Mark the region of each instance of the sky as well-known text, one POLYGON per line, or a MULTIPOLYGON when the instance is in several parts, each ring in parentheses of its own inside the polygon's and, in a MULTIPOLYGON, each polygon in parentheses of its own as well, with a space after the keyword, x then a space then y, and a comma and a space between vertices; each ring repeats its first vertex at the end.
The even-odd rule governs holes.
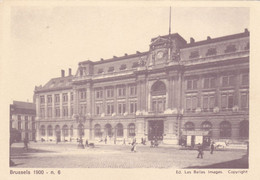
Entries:
MULTIPOLYGON (((5 27, 7 34, 5 42, 8 42, 8 51, 2 64, 2 72, 7 79, 1 79, 8 91, 7 98, 10 104, 14 100, 32 102, 34 87, 45 84, 52 78, 59 77, 61 69, 64 69, 67 76, 68 68, 72 68, 72 74, 76 73, 78 62, 86 60, 98 61, 102 58, 106 59, 114 56, 123 56, 124 53, 133 54, 137 51, 143 52, 149 50, 149 46, 151 39, 160 35, 164 35, 168 34, 169 28, 169 7, 157 6, 147 6, 139 7, 123 6, 36 6, 15 6, 10 9, 9 20, 5 27)), ((191 36, 197 41, 206 39, 207 35, 213 38, 243 32, 246 27, 250 30, 249 23, 249 8, 215 7, 216 8, 198 7, 172 7, 171 20, 171 33, 178 33, 189 42, 191 36)))

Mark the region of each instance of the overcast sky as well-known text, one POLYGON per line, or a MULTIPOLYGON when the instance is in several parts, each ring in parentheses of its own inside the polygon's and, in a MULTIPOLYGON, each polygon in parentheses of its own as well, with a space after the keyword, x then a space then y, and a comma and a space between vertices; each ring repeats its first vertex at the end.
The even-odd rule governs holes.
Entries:
MULTIPOLYGON (((169 7, 80 7, 61 7, 18 6, 11 8, 10 17, 10 24, 7 38, 9 43, 9 53, 7 57, 4 61, 4 71, 9 80, 5 83, 10 91, 8 97, 11 104, 13 100, 28 101, 32 101, 33 97, 34 85, 44 85, 52 78, 60 76, 60 70, 63 69, 68 73, 68 68, 72 68, 72 73, 75 74, 78 62, 88 60, 96 61, 102 59, 110 58, 114 55, 121 56, 125 53, 132 54, 138 51, 147 51, 151 38, 167 34, 169 26, 169 7)), ((213 38, 243 32, 245 27, 249 29, 249 8, 179 8, 172 8, 172 33, 179 33, 182 37, 188 41, 191 36, 197 41, 206 39, 207 35, 213 38)))

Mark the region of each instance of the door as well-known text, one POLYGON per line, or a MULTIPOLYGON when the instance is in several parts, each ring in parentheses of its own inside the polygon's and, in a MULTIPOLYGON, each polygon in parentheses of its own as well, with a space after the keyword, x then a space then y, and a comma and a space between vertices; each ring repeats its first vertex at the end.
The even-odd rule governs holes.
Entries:
POLYGON ((148 122, 149 124, 148 140, 155 140, 155 139, 159 140, 163 140, 164 127, 164 123, 163 120, 153 120, 148 122))

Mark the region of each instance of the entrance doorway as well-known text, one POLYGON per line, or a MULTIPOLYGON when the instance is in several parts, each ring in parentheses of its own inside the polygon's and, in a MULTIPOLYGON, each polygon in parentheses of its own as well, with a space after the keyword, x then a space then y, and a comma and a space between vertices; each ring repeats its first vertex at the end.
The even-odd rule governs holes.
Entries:
POLYGON ((155 140, 155 139, 159 140, 163 140, 164 128, 164 121, 162 120, 150 120, 152 121, 148 121, 148 125, 149 129, 148 134, 148 140, 155 140))

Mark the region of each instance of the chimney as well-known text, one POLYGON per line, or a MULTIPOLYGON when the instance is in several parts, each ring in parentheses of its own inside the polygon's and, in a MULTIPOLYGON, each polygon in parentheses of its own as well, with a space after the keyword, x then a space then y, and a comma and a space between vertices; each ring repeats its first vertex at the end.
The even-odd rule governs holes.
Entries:
POLYGON ((65 75, 65 70, 61 70, 61 77, 64 77, 65 75))
POLYGON ((105 59, 101 58, 100 61, 103 61, 105 59))
POLYGON ((247 28, 245 28, 244 32, 245 34, 249 34, 249 32, 247 28))
POLYGON ((140 54, 140 52, 138 51, 136 51, 136 54, 140 54))
POLYGON ((126 53, 123 55, 127 56, 129 54, 126 53))
POLYGON ((192 37, 191 36, 190 41, 191 44, 195 42, 194 38, 192 37))
POLYGON ((113 58, 117 58, 117 56, 113 56, 113 58))
POLYGON ((67 75, 71 76, 72 74, 72 70, 73 69, 69 68, 69 74, 67 75))
POLYGON ((211 40, 211 37, 209 36, 207 36, 207 40, 211 40))

